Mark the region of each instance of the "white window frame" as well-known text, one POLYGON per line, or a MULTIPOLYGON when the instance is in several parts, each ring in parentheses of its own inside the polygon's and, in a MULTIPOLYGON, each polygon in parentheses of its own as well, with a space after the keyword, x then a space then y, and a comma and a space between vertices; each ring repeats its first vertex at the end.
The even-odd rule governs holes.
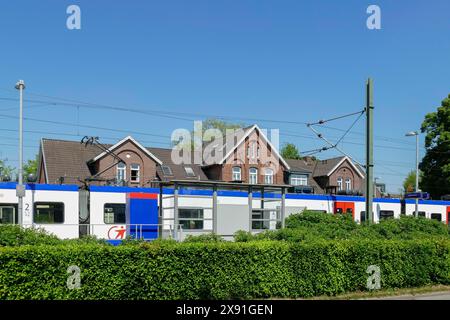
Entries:
POLYGON ((346 190, 353 190, 351 189, 352 187, 352 182, 350 178, 346 178, 345 180, 346 190))
POLYGON ((117 164, 116 169, 116 178, 118 182, 122 181, 126 181, 126 171, 127 167, 125 163, 121 162, 122 163, 117 164), (123 179, 120 179, 121 173, 123 174, 123 179))
POLYGON ((296 186, 307 186, 308 184, 308 175, 304 174, 292 174, 290 177, 290 184, 296 186))
POLYGON ((249 184, 257 184, 258 182, 258 169, 253 167, 249 169, 249 184))
POLYGON ((232 180, 235 181, 241 181, 242 179, 242 172, 241 167, 237 166, 234 166, 232 169, 232 180))
POLYGON ((343 189, 343 181, 342 177, 339 177, 337 180, 338 191, 342 191, 343 189))
POLYGON ((264 179, 265 184, 273 184, 274 178, 274 170, 270 168, 266 168, 265 171, 265 181, 264 179))
POLYGON ((140 182, 140 164, 138 164, 134 163, 130 165, 130 181, 132 182, 136 182, 136 183, 140 182), (133 171, 137 171, 137 175, 135 180, 132 179, 132 175, 131 172, 133 171), (136 167, 134 168, 132 167, 136 167), (137 167, 137 170, 136 168, 137 167))

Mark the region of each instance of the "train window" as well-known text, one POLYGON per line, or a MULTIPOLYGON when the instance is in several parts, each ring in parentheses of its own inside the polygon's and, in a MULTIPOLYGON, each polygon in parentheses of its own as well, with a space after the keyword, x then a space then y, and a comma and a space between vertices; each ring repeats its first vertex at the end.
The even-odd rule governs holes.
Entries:
POLYGON ((442 215, 439 213, 432 213, 431 215, 431 219, 438 220, 438 221, 442 221, 442 215))
POLYGON ((0 224, 17 224, 18 222, 18 215, 17 204, 0 204, 0 224))
POLYGON ((360 222, 365 222, 366 220, 366 213, 365 211, 361 211, 360 214, 360 222))
POLYGON ((203 229, 204 220, 204 216, 203 209, 201 208, 181 208, 178 210, 179 222, 183 229, 194 230, 203 229))
POLYGON ((271 223, 272 222, 276 223, 275 224, 275 228, 277 229, 281 228, 281 214, 279 210, 268 210, 254 209, 252 212, 252 230, 265 230, 270 229, 271 223))
POLYGON ((390 210, 380 210, 380 219, 384 219, 393 218, 394 216, 394 211, 390 210))
POLYGON ((122 204, 106 203, 104 206, 104 223, 107 224, 125 224, 126 222, 125 211, 126 205, 122 204))
MULTIPOLYGON (((426 212, 422 211, 419 211, 418 214, 419 217, 426 217, 426 212)), ((413 215, 415 213, 414 211, 413 215)))
POLYGON ((64 223, 64 203, 52 202, 38 202, 34 204, 34 212, 33 217, 34 223, 43 224, 53 224, 64 223))

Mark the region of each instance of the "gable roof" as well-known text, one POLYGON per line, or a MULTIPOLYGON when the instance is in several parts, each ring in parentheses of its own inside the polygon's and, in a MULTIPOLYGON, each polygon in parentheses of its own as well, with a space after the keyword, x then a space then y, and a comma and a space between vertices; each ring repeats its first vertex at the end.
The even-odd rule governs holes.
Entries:
MULTIPOLYGON (((96 172, 92 172, 88 162, 97 157, 99 150, 96 146, 82 144, 78 141, 72 141, 42 138, 41 141, 42 158, 46 178, 46 182, 51 184, 58 183, 59 177, 65 177, 64 184, 80 184, 79 179, 84 179, 92 176, 96 172)), ((150 153, 160 160, 161 164, 156 164, 156 173, 161 180, 183 179, 184 180, 208 180, 200 165, 193 164, 191 165, 178 165, 172 162, 171 155, 172 149, 158 148, 144 148, 143 152, 150 153), (173 175, 169 176, 165 176, 162 171, 161 165, 167 165, 171 168, 173 175), (188 176, 184 168, 191 167, 196 176, 188 176)), ((103 144, 106 148, 110 149, 115 145, 109 144, 103 144)))
MULTIPOLYGON (((223 164, 228 158, 245 140, 254 130, 258 131, 260 135, 266 142, 270 147, 271 149, 284 165, 285 165, 286 169, 290 169, 290 166, 278 152, 278 151, 272 144, 261 129, 255 124, 255 125, 245 128, 244 127, 245 133, 241 138, 233 147, 221 160, 218 164, 223 164)), ((221 147, 226 147, 226 139, 223 146, 221 147)))
MULTIPOLYGON (((160 160, 146 148, 144 147, 139 143, 132 137, 128 136, 126 137, 115 144, 108 148, 109 153, 123 144, 128 141, 130 141, 133 143, 151 158, 160 165, 162 165, 162 161, 160 160)), ((106 155, 107 155, 107 151, 105 151, 95 156, 92 160, 91 158, 90 162, 94 162, 106 155)))
POLYGON ((175 164, 172 160, 172 149, 162 148, 155 148, 147 148, 149 152, 150 152, 156 156, 162 161, 162 165, 156 167, 157 174, 159 178, 163 181, 176 180, 208 180, 200 165, 195 164, 191 161, 192 164, 175 164), (172 170, 172 175, 165 175, 162 169, 162 166, 167 166, 172 170), (185 168, 190 167, 194 172, 195 176, 191 176, 187 175, 185 168))
POLYGON ((349 157, 345 156, 341 156, 339 157, 323 160, 318 160, 314 171, 314 175, 315 177, 324 176, 330 176, 340 165, 346 161, 350 164, 350 165, 361 178, 365 177, 363 173, 361 172, 359 167, 354 164, 353 161, 351 161, 349 157))
POLYGON ((304 161, 306 160, 300 159, 286 159, 286 162, 289 164, 291 173, 293 171, 305 172, 312 173, 314 169, 316 162, 304 161))
POLYGON ((94 146, 90 145, 86 146, 76 141, 69 141, 43 138, 41 141, 42 154, 44 159, 43 164, 46 177, 46 182, 51 184, 56 183, 60 177, 65 177, 65 183, 79 183, 78 178, 82 179, 91 176, 92 174, 87 164, 88 161, 98 154, 98 149, 94 146))

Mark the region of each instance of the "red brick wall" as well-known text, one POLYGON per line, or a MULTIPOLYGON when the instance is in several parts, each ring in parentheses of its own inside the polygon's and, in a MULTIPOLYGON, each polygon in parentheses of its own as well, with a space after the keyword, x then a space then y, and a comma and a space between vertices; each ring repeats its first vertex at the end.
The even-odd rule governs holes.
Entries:
POLYGON ((331 174, 329 178, 328 185, 337 186, 337 180, 340 176, 343 180, 343 190, 346 190, 345 179, 350 178, 352 182, 351 190, 358 190, 362 192, 364 191, 363 180, 360 176, 350 164, 347 159, 331 174))
MULTIPOLYGON (((127 141, 113 151, 115 154, 125 161, 127 167, 126 172, 126 176, 129 186, 148 186, 148 181, 153 179, 156 175, 156 167, 157 163, 131 141, 127 141), (132 182, 130 181, 131 175, 130 164, 140 164, 140 179, 139 183, 132 182)), ((112 156, 107 155, 98 160, 96 164, 97 172, 101 172, 116 161, 112 156)), ((115 178, 117 170, 115 166, 102 173, 101 177, 111 179, 115 178)))

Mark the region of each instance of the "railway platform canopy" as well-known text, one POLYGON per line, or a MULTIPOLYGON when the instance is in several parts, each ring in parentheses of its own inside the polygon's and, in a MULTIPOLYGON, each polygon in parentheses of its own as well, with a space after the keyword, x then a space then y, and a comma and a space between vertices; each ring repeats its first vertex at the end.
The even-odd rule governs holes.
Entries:
POLYGON ((248 198, 249 227, 249 231, 252 231, 252 217, 255 211, 262 212, 266 210, 271 212, 274 209, 266 208, 267 202, 277 202, 279 209, 281 227, 284 228, 285 214, 285 202, 287 190, 292 187, 291 185, 279 184, 252 184, 236 182, 207 181, 195 180, 172 180, 168 181, 158 181, 154 182, 159 189, 160 198, 159 209, 159 216, 163 217, 163 210, 170 209, 174 211, 174 224, 178 226, 179 220, 179 199, 182 197, 190 197, 188 190, 203 190, 205 198, 211 199, 212 219, 212 229, 214 233, 218 233, 218 197, 220 193, 225 191, 234 192, 240 192, 248 198), (173 196, 173 207, 167 208, 163 207, 163 199, 173 196), (163 194, 163 189, 173 189, 173 195, 163 194), (255 207, 255 202, 260 204, 255 207))

